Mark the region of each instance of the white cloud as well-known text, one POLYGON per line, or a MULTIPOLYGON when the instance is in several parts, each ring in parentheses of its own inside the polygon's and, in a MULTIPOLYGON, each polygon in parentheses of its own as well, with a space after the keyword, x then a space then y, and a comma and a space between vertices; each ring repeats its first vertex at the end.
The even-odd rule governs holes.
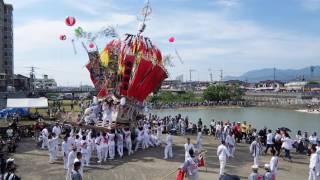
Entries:
POLYGON ((232 7, 237 6, 240 4, 240 0, 214 0, 213 2, 224 7, 228 8, 232 7))
POLYGON ((300 0, 300 2, 303 6, 305 8, 308 10, 312 11, 316 11, 320 10, 320 0, 300 0))

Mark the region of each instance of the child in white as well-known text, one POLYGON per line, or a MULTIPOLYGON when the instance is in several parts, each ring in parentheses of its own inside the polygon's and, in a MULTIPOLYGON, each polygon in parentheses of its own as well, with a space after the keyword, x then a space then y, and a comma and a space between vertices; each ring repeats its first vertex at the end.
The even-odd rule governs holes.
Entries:
POLYGON ((168 133, 166 140, 165 144, 166 142, 166 144, 164 152, 164 159, 167 159, 169 155, 169 158, 173 158, 172 148, 173 140, 173 139, 170 133, 168 133))

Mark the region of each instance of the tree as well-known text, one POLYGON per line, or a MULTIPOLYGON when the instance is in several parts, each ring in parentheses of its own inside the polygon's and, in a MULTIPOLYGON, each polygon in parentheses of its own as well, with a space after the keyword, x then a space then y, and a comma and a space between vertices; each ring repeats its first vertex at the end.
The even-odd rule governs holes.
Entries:
POLYGON ((231 86, 220 85, 216 86, 210 86, 204 91, 203 96, 204 99, 210 101, 219 101, 236 99, 240 99, 243 94, 243 93, 239 87, 237 86, 231 86))

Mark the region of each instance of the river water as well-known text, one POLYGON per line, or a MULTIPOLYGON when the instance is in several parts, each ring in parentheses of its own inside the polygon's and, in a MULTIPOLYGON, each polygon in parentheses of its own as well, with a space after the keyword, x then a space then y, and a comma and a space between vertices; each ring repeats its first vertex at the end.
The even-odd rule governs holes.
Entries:
POLYGON ((300 112, 297 112, 293 110, 270 108, 256 107, 247 107, 243 108, 221 108, 199 109, 174 109, 158 110, 154 110, 151 112, 158 115, 161 117, 169 115, 176 116, 179 112, 183 117, 188 116, 192 122, 197 122, 198 119, 201 118, 204 124, 208 125, 212 119, 221 120, 225 121, 228 120, 232 122, 235 121, 235 122, 240 121, 240 122, 247 121, 247 123, 252 124, 255 128, 259 129, 265 126, 274 130, 279 127, 286 127, 292 130, 291 135, 295 135, 298 130, 307 131, 310 133, 315 131, 320 133, 320 114, 312 114, 300 112))

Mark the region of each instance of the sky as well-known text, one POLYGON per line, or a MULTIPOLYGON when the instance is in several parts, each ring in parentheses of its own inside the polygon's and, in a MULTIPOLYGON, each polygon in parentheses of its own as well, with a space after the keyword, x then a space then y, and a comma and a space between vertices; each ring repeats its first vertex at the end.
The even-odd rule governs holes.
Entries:
MULTIPOLYGON (((174 67, 168 67, 169 79, 174 79, 179 75, 183 75, 185 80, 189 80, 189 70, 194 69, 191 80, 209 80, 211 72, 215 81, 219 78, 221 68, 224 75, 231 75, 236 76, 251 70, 263 68, 295 69, 320 64, 320 0, 150 0, 152 12, 143 35, 148 37, 157 45, 164 55, 172 55, 174 67), (174 43, 167 42, 170 37, 176 38, 174 43), (183 62, 178 59, 175 51, 176 49, 183 62)), ((119 34, 129 33, 136 34, 139 22, 138 17, 146 0, 4 0, 5 3, 13 4, 14 10, 13 14, 14 22, 14 55, 15 73, 27 75, 32 65, 36 67, 36 76, 41 77, 44 73, 57 80, 58 85, 67 86, 92 85, 89 74, 84 66, 88 60, 87 55, 79 40, 75 42, 77 54, 74 53, 71 40, 74 36, 74 29, 80 25, 84 30, 94 32, 108 26, 114 26, 119 34), (74 16, 77 22, 75 26, 71 27, 65 25, 64 20, 68 16, 74 16), (63 34, 67 36, 67 41, 60 41, 59 36, 63 34)), ((99 39, 98 46, 102 49, 111 38, 99 39)))

